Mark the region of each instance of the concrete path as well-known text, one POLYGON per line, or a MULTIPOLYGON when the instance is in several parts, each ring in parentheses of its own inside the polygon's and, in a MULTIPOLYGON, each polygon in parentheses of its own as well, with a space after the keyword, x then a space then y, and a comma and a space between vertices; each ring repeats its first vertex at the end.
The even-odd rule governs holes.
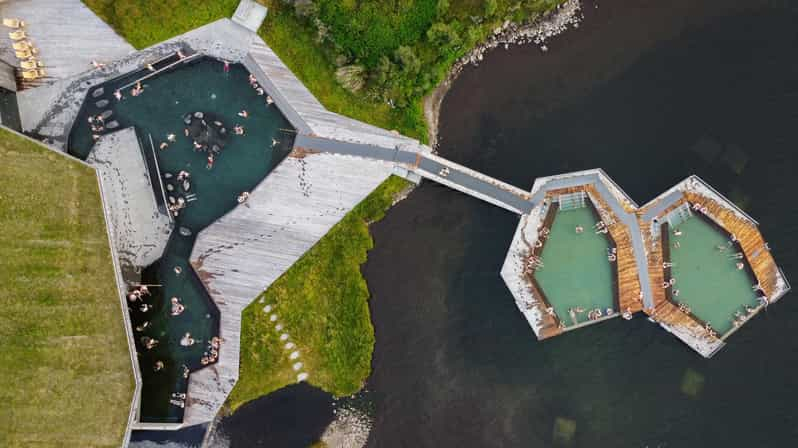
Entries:
POLYGON ((348 142, 304 135, 298 135, 294 146, 314 152, 324 152, 368 158, 396 163, 426 178, 456 190, 503 208, 520 215, 529 212, 533 206, 528 192, 430 153, 415 152, 386 148, 379 146, 348 142))

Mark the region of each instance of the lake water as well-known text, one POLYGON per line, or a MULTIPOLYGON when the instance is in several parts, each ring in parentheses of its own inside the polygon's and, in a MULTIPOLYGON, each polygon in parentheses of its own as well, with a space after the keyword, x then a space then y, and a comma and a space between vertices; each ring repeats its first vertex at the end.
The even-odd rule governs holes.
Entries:
MULTIPOLYGON (((373 297, 370 302, 377 339, 367 396, 374 406, 370 447, 504 447, 508 446, 639 447, 786 447, 798 444, 798 418, 794 409, 798 394, 798 338, 793 337, 798 306, 793 293, 745 325, 712 360, 706 360, 640 315, 630 322, 616 319, 538 343, 498 274, 519 217, 427 181, 371 229, 377 244, 363 270, 373 297)), ((595 167, 603 167, 638 203, 644 203, 689 174, 698 174, 755 216, 788 278, 797 279, 798 255, 793 242, 798 226, 798 211, 792 195, 798 159, 798 12, 785 1, 620 1, 584 2, 586 19, 579 28, 549 42, 547 54, 530 45, 491 52, 480 67, 466 69, 442 104, 440 154, 526 189, 535 177, 595 167)), ((235 425, 237 413, 221 426, 250 433, 280 431, 250 416, 248 425, 235 425)))

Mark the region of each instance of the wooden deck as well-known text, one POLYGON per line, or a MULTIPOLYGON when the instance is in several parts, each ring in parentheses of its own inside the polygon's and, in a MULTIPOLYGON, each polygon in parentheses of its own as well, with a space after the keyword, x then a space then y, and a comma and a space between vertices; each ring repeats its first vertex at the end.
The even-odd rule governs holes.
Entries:
MULTIPOLYGON (((559 316, 548 314, 546 310, 552 306, 534 277, 534 270, 530 270, 524 273, 524 279, 533 297, 539 299, 530 305, 537 308, 541 317, 539 330, 537 336, 540 341, 560 334, 564 331, 560 326, 559 316)), ((551 229, 558 207, 557 205, 552 205, 548 211, 540 226, 537 230, 539 231, 543 228, 551 229)), ((546 238, 539 235, 538 237, 542 244, 538 247, 534 245, 526 244, 530 247, 528 255, 524 257, 524 265, 534 256, 539 256, 542 252, 546 238)))
MULTIPOLYGON (((654 309, 644 310, 648 315, 653 315, 655 311, 663 302, 667 302, 666 291, 662 286, 665 280, 664 275, 663 262, 664 262, 661 239, 652 240, 652 232, 651 223, 639 221, 640 230, 643 235, 647 251, 647 266, 653 298, 654 309)), ((665 209, 659 216, 663 216, 685 203, 687 199, 681 199, 665 209)), ((642 216, 647 211, 648 207, 645 207, 638 212, 638 216, 642 216)))
POLYGON ((640 298, 641 288, 638 273, 638 266, 633 251, 630 231, 612 211, 606 201, 592 185, 587 185, 586 190, 597 207, 602 209, 604 213, 612 218, 613 223, 607 226, 610 236, 615 243, 617 251, 617 259, 616 263, 619 311, 623 312, 628 311, 634 313, 642 310, 643 305, 640 298))
POLYGON ((779 269, 756 225, 738 215, 727 207, 710 198, 694 192, 685 192, 686 199, 691 203, 697 203, 707 208, 707 215, 728 232, 737 238, 744 253, 747 263, 751 268, 765 295, 771 298, 778 294, 779 289, 777 285, 779 277, 779 269))

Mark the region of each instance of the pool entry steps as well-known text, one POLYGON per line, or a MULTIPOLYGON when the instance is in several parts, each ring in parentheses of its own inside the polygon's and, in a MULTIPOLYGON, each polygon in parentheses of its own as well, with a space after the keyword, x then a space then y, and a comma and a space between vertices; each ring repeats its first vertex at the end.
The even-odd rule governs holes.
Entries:
POLYGON ((501 273, 518 307, 540 340, 612 317, 630 318, 640 310, 703 356, 710 357, 725 345, 725 340, 749 319, 782 297, 790 288, 785 276, 776 264, 764 239, 758 230, 758 223, 698 177, 692 175, 640 208, 601 170, 589 170, 537 179, 531 192, 533 206, 528 214, 522 215, 501 273))
MULTIPOLYGON (((753 219, 696 176, 689 177, 641 208, 599 168, 537 179, 529 192, 436 155, 419 141, 327 111, 255 32, 266 13, 264 6, 243 0, 233 20, 222 19, 137 52, 78 1, 40 2, 11 16, 24 16, 43 52, 64 60, 45 85, 17 93, 21 129, 52 147, 86 160, 98 169, 117 275, 125 281, 121 288, 141 297, 118 297, 133 324, 127 329, 138 393, 132 405, 129 429, 171 430, 213 422, 238 378, 242 311, 352 209, 392 174, 418 183, 425 178, 520 215, 520 221, 500 274, 539 340, 616 317, 630 319, 640 311, 708 358, 747 320, 783 296, 790 288, 753 219), (76 38, 74 51, 64 48, 64 35, 81 33, 60 16, 65 11, 95 25, 76 38), (91 53, 98 34, 110 36, 102 53, 91 53), (104 67, 86 71, 90 58, 109 61, 104 67), (210 139, 211 131, 228 136, 210 139)), ((313 372, 297 372, 297 382, 313 377, 313 372)))

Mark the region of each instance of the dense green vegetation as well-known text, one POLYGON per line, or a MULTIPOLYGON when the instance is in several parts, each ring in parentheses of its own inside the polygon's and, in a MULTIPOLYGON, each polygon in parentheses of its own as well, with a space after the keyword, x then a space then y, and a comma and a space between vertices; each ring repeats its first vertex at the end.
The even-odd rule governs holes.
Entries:
MULTIPOLYGON (((426 141, 427 137, 421 99, 442 80, 453 63, 486 37, 506 20, 527 21, 563 2, 561 0, 259 0, 269 7, 269 13, 259 33, 286 64, 328 109, 388 129, 394 129, 406 135, 426 141)), ((239 0, 220 0, 205 2, 189 0, 83 0, 137 48, 145 47, 219 18, 231 16, 239 0)))
POLYGON ((4 130, 0 130, 0 227, 0 339, 0 403, 0 447, 55 446, 120 446, 126 426, 134 389, 131 363, 96 176, 94 170, 4 130))
POLYGON ((240 376, 228 402, 232 410, 248 401, 295 382, 297 373, 293 369, 289 354, 270 320, 270 314, 277 314, 279 323, 283 324, 301 355, 298 360, 304 364, 301 370, 309 372, 309 382, 339 396, 355 393, 359 390, 369 373, 374 337, 368 306, 369 292, 360 271, 360 265, 366 261, 367 251, 373 247, 367 224, 381 219, 398 195, 408 187, 410 183, 393 175, 353 209, 252 304, 244 310, 242 321, 240 376), (264 312, 265 305, 272 305, 272 313, 264 312))

